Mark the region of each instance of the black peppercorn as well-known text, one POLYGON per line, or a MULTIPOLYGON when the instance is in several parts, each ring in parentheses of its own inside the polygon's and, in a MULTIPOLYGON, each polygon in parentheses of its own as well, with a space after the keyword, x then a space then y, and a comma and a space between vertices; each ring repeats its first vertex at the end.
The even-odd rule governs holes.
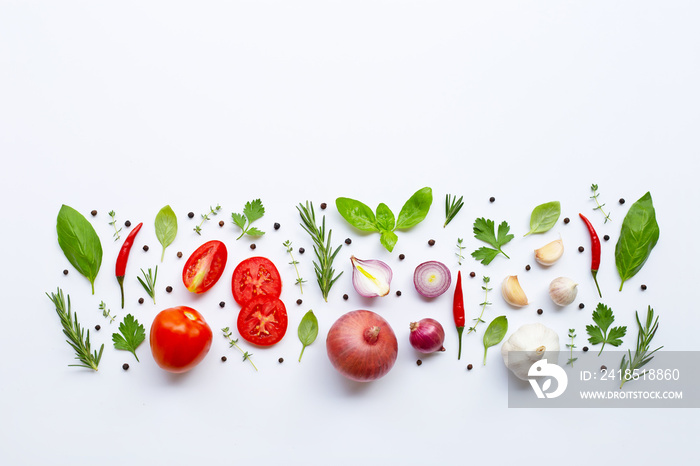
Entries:
POLYGON ((125 220, 125 225, 126 227, 130 227, 131 225, 131 223, 128 219, 126 222, 125 220))
POLYGON ((583 246, 579 246, 578 249, 579 252, 583 252, 584 251, 584 247, 583 246))
POLYGON ((182 258, 183 256, 183 254, 180 250, 179 252, 178 250, 177 255, 178 258, 182 258))
POLYGON ((428 243, 430 246, 434 246, 435 242, 435 240, 434 239, 430 239, 428 242, 428 243))
POLYGON ((607 241, 610 239, 610 236, 606 234, 606 236, 605 234, 603 238, 606 242, 607 241))
POLYGON ((420 359, 416 361, 416 363, 419 367, 422 363, 422 362, 420 359))
POLYGON ((256 248, 256 244, 254 243, 253 243, 250 245, 250 249, 253 250, 257 249, 256 248))
POLYGON ((297 299, 296 302, 297 305, 301 305, 303 301, 301 300, 303 299, 297 299))
POLYGON ((281 356, 278 360, 278 361, 280 364, 284 362, 284 360, 281 356))
POLYGON ((225 303, 226 302, 222 301, 219 304, 220 308, 224 308, 225 307, 225 303))
POLYGON ((143 248, 144 251, 148 251, 149 250, 149 246, 148 245, 144 245, 143 248))
POLYGON ((578 307, 580 308, 578 309, 584 309, 585 306, 584 303, 580 303, 578 307))
POLYGON ((641 290, 643 291, 647 289, 647 286, 644 284, 641 285, 641 290))
POLYGON ((620 198, 619 200, 619 204, 621 205, 625 203, 625 199, 624 198, 620 198))
POLYGON ((320 208, 323 210, 325 210, 327 208, 327 204, 324 202, 320 204, 320 208))
POLYGON ((468 364, 467 366, 467 370, 471 370, 473 369, 473 365, 472 364, 468 364))
POLYGON ((589 348, 586 346, 585 346, 582 348, 583 352, 588 352, 589 348))
POLYGON ((222 219, 220 222, 219 220, 219 226, 222 227, 223 227, 225 223, 222 219))
POLYGON ((275 222, 273 226, 275 230, 278 230, 280 228, 280 224, 276 222, 275 222))
POLYGON ((125 370, 125 371, 129 369, 129 364, 125 363, 122 366, 123 370, 125 370))
POLYGON ((343 297, 344 300, 348 300, 349 298, 350 297, 346 294, 344 294, 343 297))
POLYGON ((138 301, 139 304, 143 304, 144 302, 144 298, 139 298, 138 301))
POLYGON ((602 365, 600 369, 602 371, 606 371, 607 369, 608 368, 604 365, 602 365))
POLYGON ((469 274, 471 278, 474 278, 476 276, 475 272, 471 271, 473 272, 469 272, 471 273, 469 274))
POLYGON ((525 266, 525 269, 526 271, 530 271, 531 270, 531 266, 529 264, 525 266))
POLYGON ((541 308, 537 310, 537 314, 540 315, 544 314, 543 313, 543 308, 542 310, 541 308))
POLYGON ((568 224, 570 221, 571 220, 567 217, 565 217, 563 221, 564 221, 565 224, 568 224))
POLYGON ((102 328, 101 327, 98 323, 98 325, 95 325, 95 330, 98 331, 102 328))
POLYGON ((193 218, 195 214, 192 212, 190 212, 187 214, 190 219, 192 219, 193 218))
POLYGON ((97 210, 92 210, 91 213, 92 216, 96 216, 97 214, 97 210))
POLYGON ((348 245, 349 245, 353 242, 352 241, 350 238, 346 238, 345 240, 345 244, 348 245))
POLYGON ((300 249, 299 247, 299 251, 298 249, 299 254, 303 254, 305 251, 305 250, 302 246, 300 249))
POLYGON ((166 288, 166 292, 171 293, 173 289, 172 286, 167 286, 166 288))
POLYGON ((227 357, 226 356, 222 356, 221 359, 222 362, 226 362, 227 361, 227 357))
POLYGON ((64 275, 68 275, 69 271, 66 269, 64 269, 63 272, 64 275))
POLYGON ((490 197, 489 201, 492 203, 495 202, 495 197, 490 197))
POLYGON ((399 260, 403 260, 405 259, 405 255, 403 254, 399 254, 399 260))
POLYGON ((396 296, 400 297, 402 294, 400 290, 396 291, 396 296))

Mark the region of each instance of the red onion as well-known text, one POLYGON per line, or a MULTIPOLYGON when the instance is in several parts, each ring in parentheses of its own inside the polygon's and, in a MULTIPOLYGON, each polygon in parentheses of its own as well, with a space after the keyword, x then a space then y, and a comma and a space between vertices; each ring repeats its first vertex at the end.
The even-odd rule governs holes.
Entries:
POLYGON ((446 292, 449 288, 451 283, 451 274, 449 270, 443 263, 436 261, 429 261, 423 263, 416 267, 414 274, 414 284, 418 292, 423 296, 429 298, 434 298, 439 296, 446 292))
POLYGON ((363 382, 375 380, 385 375, 393 366, 397 358, 398 350, 398 345, 396 337, 388 322, 376 313, 366 310, 356 310, 343 315, 332 325, 328 333, 326 344, 328 356, 332 365, 343 375, 353 380, 363 382))
POLYGON ((390 290, 390 284, 393 274, 391 268, 384 262, 377 260, 363 260, 357 259, 354 255, 350 257, 353 267, 353 274, 352 279, 355 290, 363 297, 377 297, 386 296, 390 290))
POLYGON ((432 353, 438 351, 445 351, 443 345, 445 337, 445 333, 441 324, 436 320, 429 318, 425 318, 417 322, 410 323, 410 331, 409 340, 414 349, 422 353, 432 353))

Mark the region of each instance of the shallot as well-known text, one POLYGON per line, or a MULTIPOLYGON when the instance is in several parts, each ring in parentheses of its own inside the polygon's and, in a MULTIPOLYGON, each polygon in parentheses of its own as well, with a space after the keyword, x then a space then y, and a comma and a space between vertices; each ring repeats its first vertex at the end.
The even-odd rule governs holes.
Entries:
POLYGON ((409 327, 410 329, 409 340, 414 349, 422 353, 432 353, 438 351, 446 351, 443 345, 445 337, 445 333, 441 324, 437 321, 431 318, 425 318, 417 322, 411 322, 409 327))

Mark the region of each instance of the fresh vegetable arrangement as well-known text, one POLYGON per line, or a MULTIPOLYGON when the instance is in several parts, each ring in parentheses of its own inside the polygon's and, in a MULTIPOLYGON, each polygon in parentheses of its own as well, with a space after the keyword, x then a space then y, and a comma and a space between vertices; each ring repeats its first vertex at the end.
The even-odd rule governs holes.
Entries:
MULTIPOLYGON (((289 324, 296 325, 300 344, 299 363, 305 352, 318 353, 315 342, 320 335, 326 338, 326 355, 337 372, 354 381, 367 382, 385 377, 397 362, 400 347, 429 358, 441 358, 447 336, 443 324, 451 311, 457 333, 457 360, 463 360, 463 340, 481 339, 485 367, 489 348, 500 345, 504 363, 519 378, 526 379, 527 367, 559 350, 559 334, 541 323, 524 325, 509 335, 509 315, 488 319, 487 306, 499 307, 501 312, 516 312, 530 303, 517 275, 506 275, 501 285, 502 302, 489 302, 490 277, 469 283, 476 273, 465 274, 465 282, 457 265, 430 260, 419 263, 404 263, 405 255, 400 254, 396 262, 367 258, 357 249, 342 266, 352 270, 352 278, 343 280, 346 288, 350 283, 366 307, 377 299, 389 300, 395 271, 405 276, 412 274, 418 304, 426 307, 427 317, 413 322, 407 320, 398 339, 386 316, 364 309, 343 313, 328 329, 323 324, 338 308, 329 298, 331 289, 344 273, 334 263, 344 245, 334 245, 324 214, 319 225, 312 202, 295 206, 302 222, 296 227, 307 233, 314 252, 313 271, 327 309, 308 310, 305 314, 288 310, 288 290, 282 293, 283 275, 298 286, 298 294, 303 294, 300 261, 296 260, 291 240, 281 241, 291 261, 281 271, 268 257, 254 256, 240 260, 231 274, 231 295, 236 303, 230 321, 237 325, 221 329, 225 338, 257 372, 247 345, 269 349, 285 338, 289 324), (482 302, 470 309, 467 304, 470 292, 478 293, 482 302), (481 337, 470 337, 478 328, 484 330, 481 337), (442 295, 453 289, 452 299, 442 295), (467 316, 474 324, 467 328, 467 316), (452 272, 458 272, 453 285, 452 272)), ((159 367, 174 374, 191 370, 207 357, 214 340, 204 314, 188 306, 176 306, 160 311, 147 329, 132 309, 125 313, 112 337, 114 349, 131 352, 138 362, 137 348, 149 337, 150 353, 159 367)), ((266 213, 260 198, 246 203, 242 214, 232 213, 232 219, 241 231, 220 230, 226 236, 199 244, 182 266, 183 287, 196 296, 209 292, 225 274, 229 247, 239 247, 236 240, 245 235, 263 242, 270 235, 251 225, 266 213)), ((375 212, 360 201, 341 197, 336 199, 337 215, 328 222, 342 218, 359 231, 380 232, 380 243, 391 253, 397 243, 396 229, 408 229, 427 219, 432 201, 432 188, 421 188, 406 201, 397 219, 386 204, 380 203, 375 212)), ((615 250, 615 262, 623 284, 639 272, 659 239, 659 228, 649 192, 632 205, 624 218, 615 250)), ((58 213, 56 230, 58 243, 70 264, 90 281, 93 295, 103 253, 99 236, 88 219, 73 208, 63 205, 58 213)), ((49 294, 80 367, 97 370, 105 345, 98 351, 91 350, 89 330, 86 335, 61 290, 49 294)), ((472 252, 473 263, 487 268, 499 254, 510 260, 502 248, 515 238, 508 223, 477 217, 473 224, 474 239, 488 243, 472 252)), ((554 304, 563 308, 575 302, 579 291, 576 279, 563 277, 523 281, 537 301, 548 294, 554 304)), ((620 347, 626 334, 626 326, 612 327, 615 319, 610 308, 600 303, 592 315, 594 325, 586 325, 589 344, 620 347)), ((651 360, 650 342, 659 327, 650 306, 645 326, 637 318, 639 333, 636 352, 622 359, 623 370, 640 368, 651 360)), ((161 271, 170 265, 164 261, 166 249, 176 240, 179 218, 168 204, 155 214, 155 236, 161 245, 161 271)), ((558 225, 562 207, 558 200, 536 206, 530 216, 530 229, 524 237, 546 232, 558 225)), ((127 263, 143 221, 130 230, 117 256, 115 269, 124 310, 124 286, 127 263)), ((534 258, 543 271, 554 269, 564 253, 564 241, 561 237, 534 250, 534 258)), ((601 261, 601 243, 592 223, 580 213, 591 240, 591 273, 600 297, 597 275, 601 261)), ((464 207, 464 198, 447 194, 444 218, 434 228, 458 228, 457 222, 451 223, 464 207)), ((132 277, 156 305, 158 266, 132 277)), ((570 325, 566 347, 571 367, 577 359, 574 327, 570 325)), ((193 230, 201 236, 203 224, 222 209, 217 203, 193 230)), ((472 261, 461 253, 470 245, 458 238, 458 265, 472 261)), ((102 300, 100 309, 111 324, 116 318, 102 300)), ((357 245, 347 238, 344 246, 357 245)), ((112 222, 116 235, 122 231, 112 222)), ((168 285, 166 292, 179 292, 168 285)), ((397 289, 394 300, 403 294, 397 289)))

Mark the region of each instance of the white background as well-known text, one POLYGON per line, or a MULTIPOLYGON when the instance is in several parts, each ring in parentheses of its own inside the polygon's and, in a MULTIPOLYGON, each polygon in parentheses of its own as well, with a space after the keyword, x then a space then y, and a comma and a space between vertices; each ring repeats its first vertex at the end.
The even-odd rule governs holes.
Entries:
POLYGON ((26 2, 4 1, 0 4, 0 130, 3 266, 0 271, 3 294, 0 388, 0 461, 4 464, 228 463, 261 464, 455 463, 488 460, 540 463, 543 454, 569 463, 655 461, 674 464, 689 456, 699 425, 695 410, 516 410, 507 408, 507 371, 495 346, 481 367, 483 330, 466 338, 463 361, 456 360, 456 334, 451 317, 451 291, 432 301, 419 298, 412 285, 413 267, 432 258, 478 278, 464 280, 468 319, 476 317, 482 297, 480 277, 490 275, 494 289, 485 320, 505 314, 510 323, 509 335, 522 324, 539 321, 558 331, 563 348, 568 327, 577 329, 579 349, 598 300, 589 271, 589 240, 577 212, 586 212, 601 235, 607 234, 599 277, 605 301, 629 330, 621 348, 632 348, 636 337, 634 312, 653 306, 661 320, 655 343, 669 350, 697 350, 697 205, 700 197, 696 182, 700 96, 699 4, 691 1, 503 1, 497 2, 451 1, 26 2), (111 346, 111 326, 97 308, 102 299, 120 319, 129 311, 148 327, 158 310, 182 304, 199 308, 215 332, 212 350, 202 364, 186 375, 172 376, 155 366, 146 341, 138 350, 141 362, 111 346), (230 293, 230 276, 237 262, 256 253, 272 258, 282 273, 290 323, 286 338, 270 349, 248 348, 260 370, 257 374, 229 347, 218 329, 234 325, 237 309, 230 293), (350 383, 334 371, 325 354, 325 334, 335 318, 358 307, 376 310, 390 322, 399 340, 399 360, 387 377, 369 384, 350 383), (392 254, 380 247, 378 235, 363 235, 349 227, 335 210, 334 199, 346 195, 372 206, 385 201, 397 215, 407 197, 422 186, 433 187, 434 204, 424 223, 402 233, 392 254), (644 268, 620 292, 613 247, 628 207, 651 190, 662 238, 644 268), (70 266, 56 242, 55 218, 63 202, 86 214, 103 241, 104 257, 93 297, 88 281, 70 266), (306 200, 330 205, 325 214, 335 244, 354 239, 339 255, 335 267, 344 273, 325 304, 313 279, 311 242, 299 226, 295 205, 306 200), (98 373, 68 366, 73 358, 46 292, 59 286, 69 293, 82 324, 91 330, 93 345, 106 344, 98 373), (203 241, 217 238, 226 242, 230 258, 222 280, 203 297, 190 296, 179 279, 185 258, 203 241), (481 216, 509 222, 516 237, 505 249, 512 259, 498 258, 486 268, 469 257, 460 268, 455 257, 456 238, 465 238, 467 253, 482 245, 472 237, 471 222, 481 216), (152 224, 157 211, 168 203, 176 210, 181 229, 159 268, 157 305, 135 303, 144 294, 136 280, 140 268, 154 267, 161 255, 152 224), (361 300, 351 286, 350 255, 384 260, 395 270, 391 295, 377 300, 361 300), (113 266, 121 242, 111 240, 108 211, 115 210, 119 221, 145 222, 127 268, 127 309, 121 311, 113 266), (408 322, 430 316, 443 322, 448 352, 421 358, 407 343, 408 322), (260 196, 268 211, 259 224, 267 233, 252 252, 247 238, 237 241, 230 214, 260 196), (562 202, 562 220, 549 233, 523 238, 533 206, 552 199, 562 202), (550 279, 564 274, 580 282, 577 305, 557 310, 545 292, 550 279), (296 325, 309 308, 318 316, 322 331, 299 365, 296 325), (505 304, 497 291, 503 277, 517 273, 532 303, 519 311, 505 304), (534 263, 531 250, 561 236, 567 249, 561 262, 547 270, 534 263), (288 239, 308 252, 297 257, 308 283, 300 296, 282 242, 288 239), (466 205, 454 221, 443 230, 445 194, 465 195, 466 205), (219 202, 223 211, 197 236, 186 212, 200 214, 219 202), (590 183, 597 183, 613 222, 592 211, 590 183))

